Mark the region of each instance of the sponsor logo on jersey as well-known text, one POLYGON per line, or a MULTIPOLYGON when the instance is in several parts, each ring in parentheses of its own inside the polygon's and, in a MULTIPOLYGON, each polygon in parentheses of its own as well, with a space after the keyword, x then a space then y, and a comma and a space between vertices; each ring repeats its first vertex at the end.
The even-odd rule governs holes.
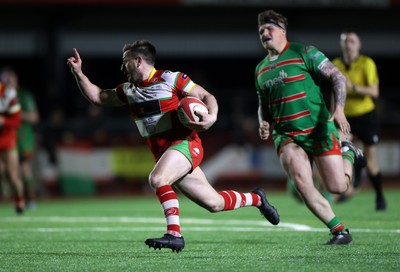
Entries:
POLYGON ((285 85, 284 84, 284 79, 288 77, 287 73, 283 70, 282 69, 279 73, 279 76, 272 79, 268 80, 264 83, 264 88, 271 88, 281 86, 285 85))
POLYGON ((150 134, 154 132, 155 132, 156 128, 157 120, 156 120, 151 117, 149 118, 147 118, 143 120, 143 124, 145 125, 146 131, 150 134))
POLYGON ((317 60, 322 56, 324 56, 322 52, 318 51, 314 46, 307 46, 305 49, 307 54, 313 62, 319 61, 317 60))

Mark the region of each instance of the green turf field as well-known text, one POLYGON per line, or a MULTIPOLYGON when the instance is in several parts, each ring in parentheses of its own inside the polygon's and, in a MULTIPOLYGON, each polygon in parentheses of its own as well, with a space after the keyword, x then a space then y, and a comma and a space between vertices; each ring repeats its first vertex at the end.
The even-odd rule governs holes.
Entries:
POLYGON ((375 213, 372 192, 364 191, 346 203, 334 205, 334 210, 353 234, 353 244, 348 246, 327 246, 322 244, 330 238, 327 228, 314 217, 306 208, 284 192, 267 192, 270 202, 278 208, 281 216, 281 223, 275 227, 264 221, 256 208, 249 207, 234 211, 212 214, 195 205, 179 194, 182 232, 187 245, 181 253, 172 253, 170 249, 156 250, 148 248, 144 243, 145 238, 161 236, 165 231, 165 224, 159 204, 155 196, 141 197, 137 196, 116 198, 52 200, 39 202, 37 210, 27 212, 22 216, 15 215, 11 203, 0 203, 0 271, 187 271, 360 271, 400 271, 400 189, 391 189, 386 192, 388 203, 388 211, 375 213))

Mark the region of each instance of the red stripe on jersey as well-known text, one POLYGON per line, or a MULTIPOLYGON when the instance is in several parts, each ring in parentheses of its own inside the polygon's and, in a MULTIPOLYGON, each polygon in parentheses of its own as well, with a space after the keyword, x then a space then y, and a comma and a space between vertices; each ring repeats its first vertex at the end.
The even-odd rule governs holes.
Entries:
POLYGON ((274 121, 277 122, 291 121, 297 119, 301 118, 302 117, 310 115, 310 111, 308 110, 306 110, 295 114, 281 117, 273 118, 274 121))
POLYGON ((270 65, 264 68, 260 71, 257 73, 257 77, 261 74, 267 71, 271 70, 271 68, 275 65, 270 65))
POLYGON ((305 92, 302 92, 300 93, 288 96, 278 99, 274 100, 269 103, 269 105, 274 105, 283 103, 292 101, 303 98, 307 97, 305 92))
POLYGON ((270 70, 277 67, 280 67, 288 65, 297 64, 304 64, 304 62, 303 60, 299 58, 300 59, 291 59, 283 61, 269 65, 257 73, 257 77, 261 74, 270 70))
POLYGON ((301 59, 291 59, 283 61, 277 63, 276 67, 281 67, 286 65, 297 64, 304 64, 304 61, 301 59))
POLYGON ((294 136, 299 135, 310 134, 313 130, 314 132, 315 127, 310 128, 306 129, 305 129, 301 131, 295 131, 287 133, 285 134, 289 136, 294 136))
POLYGON ((172 110, 176 110, 178 106, 179 102, 179 99, 176 91, 174 91, 172 92, 172 96, 170 99, 160 100, 160 105, 163 110, 163 112, 167 112, 172 110))
POLYGON ((288 77, 283 79, 284 82, 287 83, 293 82, 305 79, 305 75, 304 74, 300 74, 302 75, 288 77))

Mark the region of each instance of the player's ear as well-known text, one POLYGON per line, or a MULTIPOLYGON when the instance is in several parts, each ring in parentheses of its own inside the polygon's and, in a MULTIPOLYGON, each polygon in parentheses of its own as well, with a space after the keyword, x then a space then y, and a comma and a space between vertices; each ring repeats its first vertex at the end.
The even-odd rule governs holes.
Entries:
POLYGON ((138 56, 136 57, 135 58, 136 62, 136 66, 137 68, 142 64, 143 60, 141 57, 142 56, 138 56))

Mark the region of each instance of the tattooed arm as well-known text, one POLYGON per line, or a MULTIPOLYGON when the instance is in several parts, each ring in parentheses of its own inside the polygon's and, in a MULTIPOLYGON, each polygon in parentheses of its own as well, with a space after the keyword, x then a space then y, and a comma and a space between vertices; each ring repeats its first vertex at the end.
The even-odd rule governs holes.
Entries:
POLYGON ((350 133, 350 126, 344 114, 344 107, 346 99, 346 78, 332 62, 328 60, 321 64, 319 68, 322 75, 328 80, 332 83, 334 102, 333 117, 342 132, 346 134, 350 133))

